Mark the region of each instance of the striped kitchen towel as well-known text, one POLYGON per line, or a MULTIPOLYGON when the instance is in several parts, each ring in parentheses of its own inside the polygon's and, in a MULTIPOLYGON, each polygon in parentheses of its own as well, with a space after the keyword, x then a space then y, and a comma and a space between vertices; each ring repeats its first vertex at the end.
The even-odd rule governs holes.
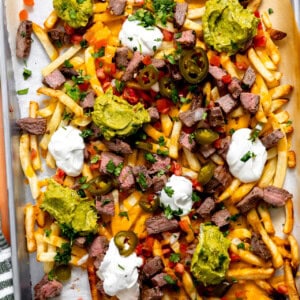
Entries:
POLYGON ((14 300, 13 289, 12 271, 11 260, 11 249, 5 239, 0 229, 0 300, 14 300))

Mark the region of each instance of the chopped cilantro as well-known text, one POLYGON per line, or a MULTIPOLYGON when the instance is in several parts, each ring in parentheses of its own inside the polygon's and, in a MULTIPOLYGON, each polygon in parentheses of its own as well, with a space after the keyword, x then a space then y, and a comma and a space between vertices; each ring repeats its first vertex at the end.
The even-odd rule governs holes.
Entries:
POLYGON ((118 166, 115 165, 112 159, 111 159, 106 166, 106 170, 107 172, 116 176, 119 176, 121 171, 123 167, 123 163, 119 163, 118 166))
POLYGON ((152 153, 145 153, 144 156, 146 160, 152 163, 155 163, 157 161, 153 155, 152 153))
POLYGON ((85 82, 85 81, 90 79, 90 76, 85 76, 84 77, 83 72, 84 71, 80 70, 77 72, 79 73, 78 76, 72 76, 72 80, 73 80, 75 84, 81 84, 85 82))
POLYGON ((232 127, 229 131, 229 134, 232 135, 233 135, 233 134, 235 131, 234 127, 233 129, 232 127))
POLYGON ((45 229, 45 236, 48 237, 51 235, 51 229, 45 229))
POLYGON ((274 10, 271 8, 268 9, 268 14, 270 15, 274 13, 274 10))
POLYGON ((179 99, 179 95, 177 90, 174 88, 171 90, 171 99, 173 103, 177 103, 179 99))
POLYGON ((119 214, 120 217, 126 217, 128 221, 129 219, 128 212, 126 211, 121 211, 119 214))
POLYGON ((171 198, 173 196, 174 192, 175 191, 171 188, 173 187, 167 186, 165 186, 164 189, 165 192, 168 196, 169 197, 171 198))
POLYGON ((169 154, 168 150, 157 149, 157 154, 164 156, 167 156, 169 154))
POLYGON ((148 186, 147 182, 146 177, 143 173, 139 173, 137 178, 136 179, 137 183, 139 183, 142 188, 143 189, 147 189, 148 187, 148 186))
POLYGON ((90 45, 88 45, 88 41, 86 39, 82 39, 84 40, 80 41, 80 44, 81 48, 86 48, 90 45))
POLYGON ((166 142, 163 136, 160 136, 158 140, 159 147, 160 146, 165 146, 166 144, 166 142))
POLYGON ((116 79, 115 81, 115 85, 116 89, 119 93, 122 93, 125 87, 125 83, 126 82, 122 81, 116 79))
POLYGON ((191 145, 192 144, 195 138, 195 133, 191 133, 190 135, 189 133, 188 140, 191 145))
POLYGON ((170 62, 169 63, 173 64, 174 66, 176 63, 176 61, 174 55, 170 54, 166 55, 163 57, 170 62))
POLYGON ((73 85, 73 86, 68 83, 66 83, 65 82, 64 87, 66 90, 66 94, 71 97, 74 101, 79 101, 81 98, 81 92, 79 88, 75 85, 73 85))
POLYGON ((66 224, 59 224, 59 225, 61 232, 62 236, 67 238, 69 239, 71 244, 72 244, 75 237, 76 237, 77 233, 72 227, 66 224))
POLYGON ((250 158, 252 158, 256 157, 256 154, 254 152, 250 151, 249 151, 243 155, 240 160, 243 162, 247 162, 250 158))
POLYGON ((27 89, 18 90, 17 93, 19 95, 26 95, 28 93, 29 89, 30 88, 25 88, 27 89))
POLYGON ((91 129, 84 129, 80 135, 82 138, 86 138, 93 135, 93 130, 91 129))
POLYGON ((152 13, 149 11, 142 8, 140 9, 138 9, 134 14, 129 16, 128 19, 130 21, 136 21, 134 20, 140 21, 139 25, 145 27, 145 28, 154 26, 155 24, 155 19, 152 13))
POLYGON ((164 213, 167 219, 171 219, 174 218, 172 217, 176 215, 178 216, 182 214, 183 212, 181 208, 180 208, 177 210, 176 211, 172 210, 170 206, 169 205, 165 207, 164 208, 164 213))
POLYGON ((180 261, 180 253, 171 253, 169 260, 172 262, 176 263, 180 261))
POLYGON ((238 221, 237 220, 240 216, 240 214, 233 214, 235 215, 231 215, 228 219, 228 220, 236 222, 234 221, 238 221))
POLYGON ((105 47, 101 47, 98 51, 92 54, 93 57, 95 58, 99 58, 104 56, 105 54, 105 47))
POLYGON ((223 265, 224 261, 227 260, 227 256, 223 254, 220 254, 218 258, 219 258, 219 266, 222 265, 223 265))
POLYGON ((99 155, 95 155, 91 158, 90 163, 93 164, 94 164, 98 162, 100 158, 99 159, 99 155))
POLYGON ((87 176, 83 176, 79 178, 79 183, 82 184, 86 183, 87 179, 87 176))
POLYGON ((67 113, 65 110, 62 117, 64 121, 65 120, 71 120, 72 118, 72 113, 67 113))
POLYGON ((250 134, 249 140, 253 142, 257 139, 261 130, 257 128, 253 128, 250 134))
POLYGON ((59 247, 54 258, 55 262, 59 263, 60 264, 68 264, 71 258, 71 244, 69 243, 63 243, 60 249, 59 247))
POLYGON ((111 200, 109 199, 104 199, 102 203, 101 202, 101 207, 103 207, 111 202, 111 200))
POLYGON ((245 244, 242 242, 238 244, 237 247, 239 249, 245 249, 245 244))
POLYGON ((178 282, 169 275, 166 275, 162 278, 169 284, 170 284, 174 285, 178 282))
POLYGON ((154 0, 153 3, 153 7, 155 11, 157 21, 159 21, 163 24, 166 24, 168 19, 168 18, 172 18, 174 13, 174 8, 176 4, 177 3, 173 0, 154 0))
POLYGON ((73 63, 72 65, 69 60, 65 60, 64 63, 64 67, 68 68, 72 68, 73 67, 73 63))
POLYGON ((193 202, 197 202, 200 201, 200 197, 194 190, 192 193, 192 200, 193 202))
POLYGON ((24 80, 26 80, 32 75, 32 71, 26 68, 24 68, 23 72, 23 76, 24 80))

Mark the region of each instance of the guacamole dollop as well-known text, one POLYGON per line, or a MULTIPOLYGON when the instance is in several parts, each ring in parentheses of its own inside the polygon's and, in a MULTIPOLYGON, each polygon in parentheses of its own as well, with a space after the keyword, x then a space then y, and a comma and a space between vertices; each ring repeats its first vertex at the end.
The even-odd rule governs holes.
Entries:
POLYGON ((93 12, 93 1, 91 0, 53 0, 53 6, 59 17, 63 20, 69 25, 74 28, 82 27, 86 26, 90 17, 92 16, 93 12))
POLYGON ((206 286, 207 285, 212 285, 221 283, 225 279, 225 275, 227 270, 229 266, 230 259, 229 258, 228 250, 230 243, 228 239, 224 237, 222 233, 217 226, 209 224, 201 224, 200 227, 199 242, 193 255, 191 263, 191 271, 195 278, 206 286))
POLYGON ((214 49, 219 52, 225 52, 232 56, 234 54, 239 50, 244 48, 248 41, 256 35, 257 27, 259 20, 251 11, 242 7, 238 0, 208 0, 205 5, 206 9, 202 19, 203 25, 203 33, 205 42, 214 49))
POLYGON ((44 194, 44 198, 42 203, 41 208, 46 211, 57 220, 57 222, 61 224, 65 224, 73 228, 77 232, 82 235, 97 231, 97 214, 92 201, 85 199, 80 198, 76 191, 71 189, 67 187, 64 187, 55 181, 50 179, 46 190, 44 194))
POLYGON ((150 116, 148 112, 144 107, 142 103, 138 103, 134 105, 131 105, 126 101, 120 97, 113 95, 112 89, 108 89, 106 93, 96 98, 94 106, 94 110, 92 113, 92 119, 95 124, 99 127, 105 139, 109 140, 115 136, 124 137, 128 136, 135 133, 143 124, 150 121, 150 116))

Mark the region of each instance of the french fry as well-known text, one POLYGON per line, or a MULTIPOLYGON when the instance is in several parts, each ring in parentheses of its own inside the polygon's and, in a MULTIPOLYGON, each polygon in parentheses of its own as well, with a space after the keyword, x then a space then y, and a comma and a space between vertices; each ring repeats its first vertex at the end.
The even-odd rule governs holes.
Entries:
POLYGON ((289 234, 292 232, 294 223, 293 207, 293 203, 292 199, 288 199, 286 203, 285 204, 285 222, 284 226, 283 231, 285 234, 289 234))
POLYGON ((197 290, 189 273, 185 271, 182 276, 182 279, 183 287, 188 295, 189 295, 190 299, 200 300, 203 298, 198 294, 197 290))
POLYGON ((296 287, 295 282, 292 271, 292 269, 288 260, 285 260, 284 263, 284 275, 285 281, 287 285, 288 289, 288 293, 289 297, 290 300, 294 300, 299 299, 299 295, 296 287))
POLYGON ((237 238, 241 240, 247 239, 251 239, 252 234, 251 234, 250 230, 249 230, 245 228, 238 228, 230 231, 227 237, 231 240, 235 238, 237 238))
POLYGON ((172 132, 170 138, 169 155, 171 158, 176 159, 178 158, 178 145, 181 131, 182 125, 182 123, 179 119, 177 122, 176 120, 173 124, 172 132))
POLYGON ((44 23, 44 27, 48 30, 52 29, 56 23, 58 19, 58 16, 55 10, 53 10, 46 19, 44 23))
POLYGON ((275 231, 270 214, 267 207, 265 203, 260 203, 257 209, 263 224, 265 229, 268 234, 274 234, 275 232, 275 231))
MULTIPOLYGON (((271 159, 269 159, 269 160, 266 164, 261 177, 258 182, 258 187, 263 188, 268 186, 272 180, 275 174, 276 170, 277 162, 277 158, 275 157, 271 159)), ((275 150, 277 149, 275 148, 274 148, 275 150)))
POLYGON ((287 104, 289 100, 287 99, 274 99, 276 100, 272 100, 271 105, 270 111, 273 112, 275 112, 280 109, 286 104, 287 104))
POLYGON ((171 119, 168 114, 160 114, 160 119, 162 127, 162 130, 163 132, 166 137, 169 137, 172 131, 173 123, 171 119))
POLYGON ((253 182, 249 183, 245 183, 239 186, 233 193, 231 197, 231 201, 232 203, 236 203, 243 199, 252 189, 256 184, 256 182, 253 182))
POLYGON ((183 28, 189 30, 194 30, 198 36, 199 35, 202 33, 202 25, 198 23, 188 19, 186 19, 183 25, 183 28))
POLYGON ((31 253, 35 251, 36 251, 37 247, 36 241, 34 235, 34 229, 36 216, 35 215, 35 207, 30 203, 29 203, 25 206, 24 211, 25 219, 24 224, 25 222, 25 233, 26 239, 27 251, 31 253))
POLYGON ((183 152, 189 164, 189 166, 192 170, 197 171, 199 171, 201 167, 199 161, 196 156, 196 155, 186 148, 183 148, 183 152))
POLYGON ((161 142, 160 141, 165 145, 168 146, 170 144, 170 140, 166 137, 163 135, 164 134, 153 127, 153 126, 149 124, 145 124, 143 127, 143 128, 147 135, 153 139, 157 142, 161 142))
POLYGON ((231 183, 226 189, 219 197, 217 200, 217 202, 220 202, 225 200, 231 196, 236 189, 240 186, 241 182, 239 179, 235 178, 234 178, 231 183))
POLYGON ((248 3, 247 8, 253 12, 257 11, 261 4, 262 0, 252 0, 248 3))
POLYGON ((194 8, 188 9, 187 15, 187 19, 194 20, 194 19, 198 19, 202 18, 203 15, 205 11, 205 6, 197 8, 194 8))
POLYGON ((42 109, 39 109, 37 112, 37 116, 40 116, 46 118, 50 117, 54 112, 57 102, 56 98, 55 101, 51 101, 49 104, 49 105, 42 109))
POLYGON ((291 264, 292 268, 296 270, 298 267, 300 262, 299 249, 298 243, 295 237, 291 234, 289 234, 288 237, 288 241, 290 246, 291 258, 291 264))
POLYGON ((277 65, 279 64, 281 57, 280 53, 277 46, 274 43, 270 37, 269 33, 266 30, 264 33, 267 41, 266 42, 266 49, 273 62, 277 65))
POLYGON ((271 278, 274 273, 274 269, 272 268, 251 268, 247 267, 249 268, 236 269, 238 268, 232 269, 230 268, 227 272, 226 276, 228 279, 233 278, 237 280, 262 280, 271 278))
POLYGON ((287 158, 288 160, 287 165, 288 163, 288 168, 295 168, 296 166, 296 155, 295 151, 289 150, 287 154, 287 158))
POLYGON ((285 85, 280 85, 271 89, 270 90, 270 94, 273 100, 283 98, 289 95, 293 89, 293 86, 289 84, 283 84, 285 85))
POLYGON ((56 168, 56 162, 54 158, 49 151, 47 151, 46 160, 46 164, 49 168, 54 169, 56 168))

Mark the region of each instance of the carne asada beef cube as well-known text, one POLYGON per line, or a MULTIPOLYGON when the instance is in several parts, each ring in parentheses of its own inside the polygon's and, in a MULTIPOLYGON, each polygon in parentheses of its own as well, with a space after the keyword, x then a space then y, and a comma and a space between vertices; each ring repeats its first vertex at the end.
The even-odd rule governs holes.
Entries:
POLYGON ((199 121, 203 119, 204 116, 205 118, 206 113, 206 109, 204 108, 198 108, 194 110, 188 110, 184 112, 179 113, 179 118, 185 126, 190 127, 191 127, 197 123, 199 121))
POLYGON ((231 137, 230 136, 226 136, 226 137, 219 140, 220 141, 218 147, 218 151, 217 149, 218 154, 222 156, 223 159, 226 159, 227 153, 230 145, 231 139, 231 137))
POLYGON ((147 110, 150 116, 151 122, 155 122, 159 120, 160 118, 159 112, 158 111, 156 107, 151 106, 151 108, 150 106, 147 110))
POLYGON ((208 158, 216 152, 216 149, 210 144, 206 144, 208 145, 201 145, 199 148, 199 150, 203 157, 206 159, 208 158))
MULTIPOLYGON (((96 288, 100 294, 104 296, 106 295, 104 290, 103 283, 103 279, 102 281, 99 277, 98 280, 98 281, 96 285, 96 288)), ((98 269, 97 267, 96 269, 98 269)), ((99 266, 100 268, 100 265, 99 266)))
POLYGON ((115 215, 115 210, 114 201, 112 193, 109 193, 105 195, 100 196, 102 197, 97 196, 96 199, 96 209, 98 213, 106 215, 113 216, 115 215))
POLYGON ((44 134, 46 132, 47 124, 47 119, 45 118, 40 118, 24 117, 26 118, 22 118, 16 121, 16 124, 23 130, 29 133, 29 134, 38 135, 44 134))
POLYGON ((109 150, 119 153, 124 154, 128 154, 132 153, 132 150, 129 144, 120 139, 117 139, 108 141, 107 140, 103 141, 106 146, 107 146, 109 150))
POLYGON ((142 300, 161 300, 164 294, 160 289, 159 287, 155 287, 153 288, 143 289, 142 292, 142 300))
POLYGON ((227 84, 226 84, 221 80, 214 80, 214 82, 217 87, 220 97, 221 97, 227 94, 228 93, 227 84))
POLYGON ((71 67, 72 68, 66 67, 62 67, 59 69, 62 74, 63 74, 65 78, 72 79, 73 76, 77 77, 79 74, 75 69, 71 67))
POLYGON ((126 0, 109 0, 109 4, 108 7, 113 14, 116 15, 122 15, 124 12, 126 4, 126 0))
POLYGON ((228 85, 227 87, 229 92, 235 100, 236 99, 240 96, 240 95, 243 90, 241 86, 241 82, 238 78, 234 77, 233 77, 231 81, 228 85))
POLYGON ((94 91, 89 91, 86 95, 82 101, 80 101, 80 106, 83 108, 92 108, 94 107, 95 99, 95 95, 94 91))
POLYGON ((269 33, 272 40, 281 40, 287 36, 287 33, 284 32, 276 29, 271 28, 267 28, 266 31, 269 33))
POLYGON ((31 48, 32 38, 31 40, 32 28, 32 22, 28 20, 25 20, 20 23, 17 31, 16 38, 16 56, 19 58, 27 58, 29 55, 31 48))
POLYGON ((155 286, 162 287, 168 284, 166 280, 164 279, 167 274, 162 272, 162 273, 157 274, 153 277, 151 279, 152 284, 155 286))
POLYGON ((227 94, 221 97, 217 100, 214 102, 217 104, 221 107, 225 114, 229 114, 237 105, 238 104, 236 100, 232 98, 233 97, 229 94, 227 94))
POLYGON ((256 75, 254 70, 250 65, 245 72, 245 73, 242 79, 242 85, 249 89, 252 87, 255 82, 256 78, 256 75))
POLYGON ((118 68, 127 67, 129 62, 128 53, 129 49, 126 47, 119 47, 121 48, 117 48, 115 55, 115 59, 116 65, 118 68))
POLYGON ((255 114, 258 110, 260 100, 260 96, 252 93, 242 92, 240 95, 240 101, 243 108, 251 114, 255 114))
POLYGON ((287 200, 292 198, 294 196, 287 191, 287 190, 273 186, 269 186, 263 189, 263 200, 268 203, 275 206, 280 206, 278 207, 285 205, 285 204, 287 200))
POLYGON ((199 208, 198 208, 196 212, 203 218, 205 219, 209 217, 214 210, 216 206, 216 204, 214 198, 210 197, 207 197, 201 204, 199 208))
POLYGON ((151 63, 155 68, 160 69, 166 66, 166 64, 165 60, 161 59, 159 59, 153 58, 151 61, 151 63))
POLYGON ((217 225, 218 227, 222 227, 229 224, 231 215, 227 209, 222 209, 213 214, 211 218, 211 221, 217 225))
POLYGON ((262 189, 258 187, 254 187, 249 194, 244 197, 236 206, 239 210, 240 212, 244 214, 256 206, 258 202, 259 201, 263 199, 263 194, 264 194, 262 189))
POLYGON ((179 81, 183 79, 183 75, 182 77, 180 70, 179 72, 179 68, 178 65, 176 65, 168 64, 169 68, 168 68, 171 74, 171 78, 175 81, 179 81))
POLYGON ((53 89, 57 89, 61 87, 64 82, 65 84, 66 80, 63 74, 57 69, 48 75, 44 77, 43 82, 45 84, 51 88, 53 89))
POLYGON ((227 73, 227 72, 221 68, 216 66, 209 65, 209 69, 208 71, 211 75, 214 78, 219 81, 222 81, 222 77, 228 74, 227 73))
POLYGON ((148 259, 144 265, 142 269, 142 271, 143 275, 147 278, 151 278, 154 275, 162 271, 164 267, 162 260, 159 256, 154 256, 156 257, 150 258, 148 259))
POLYGON ((214 172, 213 178, 205 185, 205 191, 208 193, 213 193, 217 191, 221 191, 225 189, 231 182, 232 181, 232 177, 225 167, 221 165, 217 166, 214 172))
POLYGON ((270 259, 272 257, 270 252, 266 245, 259 235, 257 233, 253 233, 252 235, 251 242, 251 246, 252 252, 266 261, 270 259))
POLYGON ((197 108, 201 108, 203 103, 203 95, 201 94, 197 95, 194 95, 193 94, 191 103, 190 108, 192 110, 196 110, 197 108))
POLYGON ((81 248, 83 248, 85 245, 87 238, 85 236, 81 236, 76 238, 75 237, 74 244, 81 248))
POLYGON ((175 42, 179 43, 182 47, 183 48, 192 48, 195 46, 196 42, 196 35, 195 31, 191 30, 186 30, 175 34, 175 42))
POLYGON ((168 172, 170 167, 171 162, 171 158, 167 156, 157 155, 159 154, 154 154, 153 156, 156 161, 153 163, 149 171, 149 174, 153 174, 158 172, 161 171, 168 172))
POLYGON ((157 175, 153 177, 152 180, 153 185, 153 189, 155 193, 161 192, 162 188, 163 189, 167 182, 167 177, 168 176, 164 175, 159 176, 157 175))
POLYGON ((107 166, 112 160, 112 162, 116 167, 120 164, 123 163, 123 157, 117 155, 111 152, 102 152, 101 157, 100 167, 99 169, 101 173, 106 174, 112 174, 107 170, 107 166))
POLYGON ((34 300, 45 300, 49 298, 55 297, 60 295, 62 290, 63 286, 60 282, 54 279, 55 280, 50 280, 48 279, 48 275, 46 274, 41 280, 41 281, 36 284, 34 288, 34 300))
POLYGON ((279 129, 277 129, 272 132, 261 138, 261 141, 266 148, 267 149, 271 148, 277 145, 280 139, 284 137, 284 133, 279 129))
POLYGON ((146 229, 149 235, 154 234, 156 234, 167 231, 171 231, 178 228, 178 221, 175 219, 168 219, 163 215, 157 215, 147 219, 145 223, 146 225, 146 229))
POLYGON ((97 257, 97 256, 105 254, 108 248, 109 242, 106 237, 102 236, 96 236, 96 238, 95 238, 90 246, 89 251, 89 256, 92 257, 97 257))
POLYGON ((118 178, 118 180, 120 184, 120 189, 125 190, 127 190, 131 188, 135 185, 135 179, 132 173, 132 169, 131 167, 127 165, 128 166, 124 166, 118 178))
POLYGON ((176 3, 174 15, 174 23, 175 27, 180 28, 182 27, 184 23, 186 18, 186 14, 188 9, 188 4, 184 2, 180 3, 176 3))
POLYGON ((123 82, 124 81, 128 81, 132 79, 134 75, 134 74, 138 69, 138 68, 142 61, 144 57, 139 51, 135 51, 132 58, 128 64, 126 69, 122 77, 123 82))
POLYGON ((94 267, 98 270, 99 269, 102 262, 105 256, 105 254, 101 254, 99 255, 95 258, 93 263, 94 267))
POLYGON ((192 135, 184 132, 185 131, 182 131, 179 140, 179 142, 182 146, 190 151, 193 151, 195 149, 196 145, 196 143, 192 135))
POLYGON ((225 123, 225 121, 222 110, 219 106, 215 106, 209 109, 208 121, 211 127, 223 126, 225 123))
POLYGON ((139 185, 139 186, 143 192, 144 191, 151 187, 152 183, 152 180, 148 173, 147 168, 144 166, 136 166, 132 168, 133 175, 135 176, 135 180, 139 185))
POLYGON ((50 39, 54 44, 61 47, 61 46, 70 44, 70 35, 67 34, 63 29, 55 28, 53 29, 51 29, 47 32, 50 39))

